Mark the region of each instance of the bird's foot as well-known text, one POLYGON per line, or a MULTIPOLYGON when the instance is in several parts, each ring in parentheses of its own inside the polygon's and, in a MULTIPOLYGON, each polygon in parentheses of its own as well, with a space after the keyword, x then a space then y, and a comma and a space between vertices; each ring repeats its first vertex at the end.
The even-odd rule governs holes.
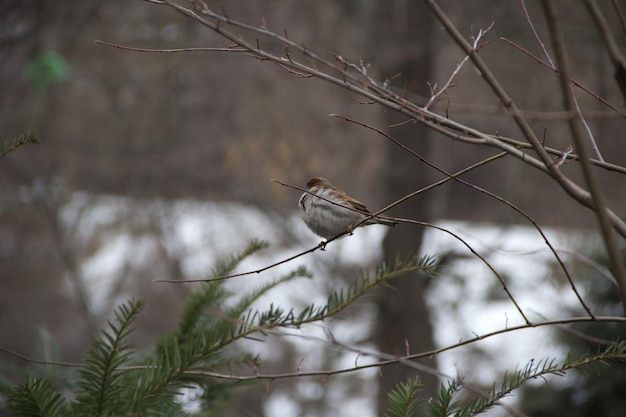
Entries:
POLYGON ((326 250, 325 248, 328 242, 326 241, 322 241, 318 246, 318 247, 320 250, 324 251, 326 250))

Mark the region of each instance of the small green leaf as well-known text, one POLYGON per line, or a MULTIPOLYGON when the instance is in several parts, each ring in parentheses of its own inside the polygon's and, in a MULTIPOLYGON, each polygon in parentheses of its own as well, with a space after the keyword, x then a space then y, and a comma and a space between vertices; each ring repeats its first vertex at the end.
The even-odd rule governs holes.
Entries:
POLYGON ((69 73, 69 67, 65 59, 59 53, 52 51, 47 51, 30 60, 24 67, 24 74, 31 82, 35 90, 42 92, 52 84, 57 83, 66 79, 69 73))

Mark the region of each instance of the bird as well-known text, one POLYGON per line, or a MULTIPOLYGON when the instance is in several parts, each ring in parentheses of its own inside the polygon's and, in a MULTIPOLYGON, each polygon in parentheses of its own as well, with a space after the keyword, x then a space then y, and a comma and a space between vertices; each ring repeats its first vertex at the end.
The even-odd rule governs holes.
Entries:
MULTIPOLYGON (((371 214, 363 203, 349 196, 343 191, 332 185, 327 179, 320 177, 313 177, 307 182, 306 187, 307 192, 303 193, 298 202, 301 218, 310 230, 319 236, 327 240, 338 236, 344 233, 351 234, 356 225, 371 214)), ((358 225, 358 227, 375 224, 380 224, 392 227, 398 222, 385 218, 373 217, 358 225)))

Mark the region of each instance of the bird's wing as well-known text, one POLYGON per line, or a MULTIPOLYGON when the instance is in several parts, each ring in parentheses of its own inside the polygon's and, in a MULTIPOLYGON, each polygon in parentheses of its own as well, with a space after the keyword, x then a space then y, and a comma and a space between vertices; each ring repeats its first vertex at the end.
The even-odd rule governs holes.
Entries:
POLYGON ((360 201, 346 195, 346 199, 349 205, 353 206, 356 209, 365 213, 370 213, 367 207, 361 202, 360 201))

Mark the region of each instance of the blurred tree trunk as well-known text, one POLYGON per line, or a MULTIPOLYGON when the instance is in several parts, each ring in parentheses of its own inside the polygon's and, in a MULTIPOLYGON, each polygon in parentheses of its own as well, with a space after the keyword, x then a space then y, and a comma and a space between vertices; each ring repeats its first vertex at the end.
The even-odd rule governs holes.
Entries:
MULTIPOLYGON (((433 24, 431 14, 426 6, 420 2, 397 0, 393 2, 380 2, 374 11, 375 21, 371 46, 377 59, 376 69, 381 71, 381 77, 385 79, 401 73, 392 83, 397 87, 407 87, 407 91, 428 95, 427 81, 432 80, 431 72, 433 47, 431 37, 433 24)), ((429 314, 424 299, 428 281, 424 276, 412 274, 394 280, 390 283, 396 290, 380 289, 377 301, 380 313, 375 339, 381 351, 401 355, 431 350, 434 346, 429 314)), ((416 158, 389 141, 384 179, 388 201, 398 198, 429 182, 429 169, 416 158)), ((398 254, 402 257, 419 251, 424 228, 407 224, 402 224, 389 232, 384 242, 384 251, 387 262, 392 262, 398 254)), ((429 147, 428 130, 418 123, 409 123, 403 126, 390 129, 389 134, 428 159, 429 147)), ((387 407, 387 394, 399 382, 416 375, 416 371, 404 365, 399 364, 383 368, 379 391, 380 416, 387 407)), ((390 213, 395 216, 427 221, 430 213, 430 203, 422 196, 404 203, 390 213)), ((438 379, 430 374, 419 372, 419 377, 425 385, 423 395, 429 398, 437 388, 438 379)), ((387 111, 383 120, 389 125, 402 121, 397 115, 387 111)), ((431 359, 423 363, 434 368, 436 363, 431 359)))

